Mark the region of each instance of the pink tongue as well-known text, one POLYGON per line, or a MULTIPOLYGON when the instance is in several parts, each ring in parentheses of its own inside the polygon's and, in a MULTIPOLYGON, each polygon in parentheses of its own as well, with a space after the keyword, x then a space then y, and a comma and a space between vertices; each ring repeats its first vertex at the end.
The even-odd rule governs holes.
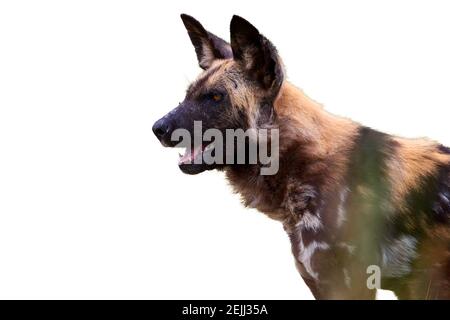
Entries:
POLYGON ((203 148, 202 146, 201 146, 194 149, 192 149, 189 153, 187 149, 185 153, 179 160, 179 164, 193 164, 196 157, 196 156, 202 152, 203 148))

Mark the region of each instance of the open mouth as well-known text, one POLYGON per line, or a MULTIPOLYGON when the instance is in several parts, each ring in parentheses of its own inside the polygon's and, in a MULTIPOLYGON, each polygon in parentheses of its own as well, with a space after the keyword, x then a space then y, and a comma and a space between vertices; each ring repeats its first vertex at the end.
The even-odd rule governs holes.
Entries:
POLYGON ((202 164, 203 162, 203 156, 204 152, 212 150, 214 148, 214 144, 212 142, 210 143, 203 143, 199 146, 187 147, 184 154, 179 154, 179 156, 178 165, 197 164, 202 164))

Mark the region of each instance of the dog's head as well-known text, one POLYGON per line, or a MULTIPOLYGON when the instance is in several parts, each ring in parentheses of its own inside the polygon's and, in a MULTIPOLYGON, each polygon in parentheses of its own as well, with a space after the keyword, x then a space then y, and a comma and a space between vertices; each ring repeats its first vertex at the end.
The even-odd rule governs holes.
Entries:
POLYGON ((230 27, 231 40, 230 44, 209 32, 195 19, 182 13, 181 17, 196 52, 199 66, 204 70, 199 76, 188 88, 183 102, 153 125, 153 131, 164 146, 171 147, 178 146, 183 132, 189 134, 192 139, 183 142, 187 152, 180 157, 179 164, 182 171, 189 174, 196 174, 206 170, 223 167, 230 164, 220 163, 206 163, 203 159, 204 153, 214 145, 213 153, 222 150, 225 159, 229 148, 216 144, 213 137, 206 138, 204 135, 208 130, 225 135, 228 128, 234 130, 240 129, 259 128, 274 121, 275 113, 273 107, 273 103, 279 91, 284 79, 283 68, 275 47, 252 25, 241 17, 233 16, 230 27))

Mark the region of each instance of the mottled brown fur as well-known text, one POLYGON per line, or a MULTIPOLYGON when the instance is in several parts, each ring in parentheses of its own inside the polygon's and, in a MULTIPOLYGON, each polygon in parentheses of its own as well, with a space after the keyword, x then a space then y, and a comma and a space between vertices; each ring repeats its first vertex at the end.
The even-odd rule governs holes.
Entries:
POLYGON ((224 170, 231 185, 241 197, 244 205, 256 209, 281 222, 290 238, 297 268, 317 299, 373 299, 376 293, 366 285, 367 266, 378 266, 382 273, 382 288, 393 290, 402 299, 450 299, 450 150, 433 141, 425 139, 406 139, 389 135, 370 129, 348 119, 332 115, 285 79, 283 66, 274 46, 250 24, 242 18, 234 16, 231 23, 231 45, 208 32, 192 17, 181 15, 196 50, 199 65, 205 70, 189 88, 184 103, 155 124, 154 131, 163 144, 171 146, 168 136, 175 127, 191 129, 193 120, 204 120, 208 127, 222 129, 226 128, 253 129, 266 128, 279 130, 279 169, 275 175, 261 175, 261 165, 248 163, 216 166, 179 167, 187 173, 194 174, 213 169, 224 170), (216 102, 207 97, 218 91, 224 95, 216 102))
MULTIPOLYGON (((274 194, 282 193, 289 190, 288 181, 296 172, 306 181, 311 178, 317 181, 323 181, 324 191, 329 190, 343 179, 348 161, 348 152, 352 149, 359 125, 347 119, 334 116, 328 113, 317 103, 309 98, 300 90, 289 83, 285 82, 274 104, 276 116, 276 123, 272 126, 280 128, 280 163, 288 167, 286 169, 281 164, 279 173, 275 176, 261 176, 256 168, 247 168, 243 171, 230 168, 227 173, 232 185, 238 193, 242 195, 244 203, 254 207, 274 218, 283 221, 290 218, 291 214, 285 208, 284 199, 289 198, 284 194, 274 198, 274 194)), ((252 113, 252 107, 248 106, 248 113, 252 113)))

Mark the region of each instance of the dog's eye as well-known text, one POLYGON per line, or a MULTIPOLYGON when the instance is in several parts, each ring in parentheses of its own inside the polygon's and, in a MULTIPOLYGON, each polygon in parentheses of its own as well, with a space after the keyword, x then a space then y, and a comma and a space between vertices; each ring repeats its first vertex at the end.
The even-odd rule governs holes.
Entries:
POLYGON ((223 94, 219 93, 212 93, 211 95, 210 93, 210 98, 215 102, 219 102, 223 100, 223 94))

